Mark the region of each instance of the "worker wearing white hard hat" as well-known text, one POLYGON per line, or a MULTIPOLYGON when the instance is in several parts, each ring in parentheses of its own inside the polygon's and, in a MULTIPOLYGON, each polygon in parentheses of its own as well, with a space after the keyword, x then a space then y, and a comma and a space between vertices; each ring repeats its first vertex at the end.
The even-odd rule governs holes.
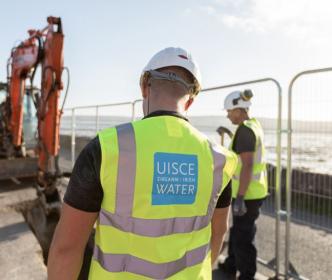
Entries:
POLYGON ((52 246, 49 261, 49 279, 77 278, 84 244, 97 218, 95 245, 88 279, 198 279, 207 280, 212 278, 212 264, 217 258, 227 227, 228 214, 231 202, 231 189, 226 187, 234 172, 237 164, 237 157, 233 152, 209 142, 208 138, 192 126, 183 114, 189 109, 201 86, 201 76, 197 64, 186 50, 179 48, 167 48, 154 55, 144 69, 140 78, 140 86, 143 99, 144 119, 100 131, 97 136, 83 151, 76 162, 71 179, 66 191, 62 214, 52 246), (65 255, 67 251, 71 252, 72 259, 65 255), (64 243, 68 249, 61 250, 64 243))
POLYGON ((251 90, 231 92, 224 100, 224 109, 227 110, 227 116, 230 120, 237 128, 231 142, 230 149, 238 155, 239 163, 231 181, 233 202, 232 201, 233 224, 230 230, 230 237, 228 251, 228 256, 224 263, 220 264, 219 268, 228 273, 235 275, 238 270, 240 274, 239 280, 248 280, 253 279, 256 272, 256 266, 257 252, 254 241, 256 230, 255 222, 259 215, 259 210, 267 194, 267 181, 265 157, 264 136, 262 127, 258 120, 249 116, 249 110, 253 94, 251 90))
POLYGON ((249 109, 249 108, 251 105, 250 98, 251 100, 252 94, 251 90, 246 90, 244 91, 236 91, 232 92, 228 95, 227 96, 224 101, 224 109, 227 110, 232 110, 238 108, 249 109))
POLYGON ((142 72, 141 78, 143 78, 145 74, 152 70, 162 69, 162 68, 174 66, 175 67, 180 67, 185 69, 191 73, 194 78, 193 87, 194 85, 194 94, 196 94, 200 91, 202 82, 201 75, 198 65, 192 57, 190 53, 185 50, 181 48, 176 48, 170 47, 160 51, 153 56, 148 63, 144 68, 142 72))
POLYGON ((154 109, 150 107, 157 102, 161 101, 163 107, 167 103, 173 103, 175 94, 179 93, 183 95, 182 101, 185 101, 185 105, 180 113, 184 113, 191 105, 195 97, 200 91, 202 82, 201 75, 198 65, 192 57, 190 53, 183 49, 170 47, 162 50, 155 54, 144 68, 141 75, 140 84, 143 96, 143 109, 144 115, 148 114, 154 109), (162 91, 165 93, 161 93, 160 90, 154 90, 159 83, 163 84, 162 91), (150 94, 153 89, 156 93, 154 94, 150 94), (183 99, 187 97, 187 100, 183 99))

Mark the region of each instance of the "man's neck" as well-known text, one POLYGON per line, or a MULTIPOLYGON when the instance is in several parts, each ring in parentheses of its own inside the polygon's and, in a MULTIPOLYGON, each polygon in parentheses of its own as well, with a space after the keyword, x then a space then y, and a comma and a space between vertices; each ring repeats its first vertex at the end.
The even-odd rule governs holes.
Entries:
POLYGON ((149 110, 148 114, 152 113, 156 111, 167 111, 176 112, 180 114, 184 114, 184 110, 180 108, 181 107, 177 104, 149 104, 149 110))
POLYGON ((188 119, 183 115, 179 113, 174 111, 169 111, 160 110, 152 112, 145 116, 144 117, 143 119, 152 118, 150 117, 167 116, 171 116, 180 118, 186 121, 188 121, 188 119))

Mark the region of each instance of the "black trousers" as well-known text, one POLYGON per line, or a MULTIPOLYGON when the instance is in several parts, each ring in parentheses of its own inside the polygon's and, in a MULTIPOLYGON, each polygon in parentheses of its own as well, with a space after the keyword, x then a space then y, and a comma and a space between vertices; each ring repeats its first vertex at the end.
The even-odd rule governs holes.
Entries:
MULTIPOLYGON (((239 271, 240 275, 239 280, 253 280, 256 272, 256 267, 257 251, 255 245, 256 223, 257 218, 259 217, 260 209, 264 200, 263 198, 258 200, 246 200, 245 202, 247 209, 247 213, 242 216, 233 216, 233 224, 230 230, 228 253, 228 257, 226 258, 225 263, 229 270, 234 272, 239 271)), ((234 202, 233 199, 232 206, 234 202)))

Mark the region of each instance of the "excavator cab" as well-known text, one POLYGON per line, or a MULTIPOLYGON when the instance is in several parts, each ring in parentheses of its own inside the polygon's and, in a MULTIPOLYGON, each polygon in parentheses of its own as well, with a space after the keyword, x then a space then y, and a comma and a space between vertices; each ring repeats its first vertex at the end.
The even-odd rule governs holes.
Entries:
POLYGON ((27 88, 23 98, 24 113, 23 116, 23 123, 22 127, 24 136, 24 150, 27 155, 26 157, 20 157, 16 158, 12 156, 11 147, 10 142, 9 144, 10 137, 6 128, 5 122, 6 122, 5 118, 8 118, 8 99, 7 84, 3 83, 0 83, 0 180, 9 179, 13 179, 36 176, 38 170, 37 159, 35 153, 35 148, 37 144, 37 128, 38 120, 36 114, 36 109, 32 97, 30 88, 27 88))
POLYGON ((0 88, 0 104, 4 102, 6 98, 6 91, 5 90, 0 88))
MULTIPOLYGON (((32 97, 32 92, 30 88, 27 88, 25 94, 23 98, 23 108, 24 106, 23 115, 23 126, 24 144, 27 151, 32 155, 37 144, 37 124, 38 126, 37 112, 32 97)), ((6 88, 6 84, 0 82, 0 108, 4 108, 6 105, 6 99, 8 95, 6 88)), ((0 109, 0 135, 4 134, 4 127, 1 122, 4 121, 5 115, 4 111, 0 109)), ((0 150, 5 145, 0 140, 0 150)), ((0 153, 0 157, 6 157, 6 155, 0 153)), ((34 92, 39 91, 38 89, 34 89, 34 92)))
POLYGON ((24 96, 23 104, 24 108, 23 115, 23 131, 25 144, 26 148, 28 151, 35 148, 37 144, 38 140, 38 124, 37 111, 32 98, 32 94, 31 89, 27 89, 26 93, 24 96))

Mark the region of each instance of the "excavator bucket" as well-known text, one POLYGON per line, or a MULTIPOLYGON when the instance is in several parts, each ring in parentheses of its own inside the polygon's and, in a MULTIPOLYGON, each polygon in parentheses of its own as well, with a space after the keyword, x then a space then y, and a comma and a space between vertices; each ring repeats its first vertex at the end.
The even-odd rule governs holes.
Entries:
POLYGON ((11 179, 15 178, 16 179, 28 177, 34 177, 37 175, 38 169, 38 159, 36 158, 15 158, 11 159, 0 159, 0 180, 11 179))

